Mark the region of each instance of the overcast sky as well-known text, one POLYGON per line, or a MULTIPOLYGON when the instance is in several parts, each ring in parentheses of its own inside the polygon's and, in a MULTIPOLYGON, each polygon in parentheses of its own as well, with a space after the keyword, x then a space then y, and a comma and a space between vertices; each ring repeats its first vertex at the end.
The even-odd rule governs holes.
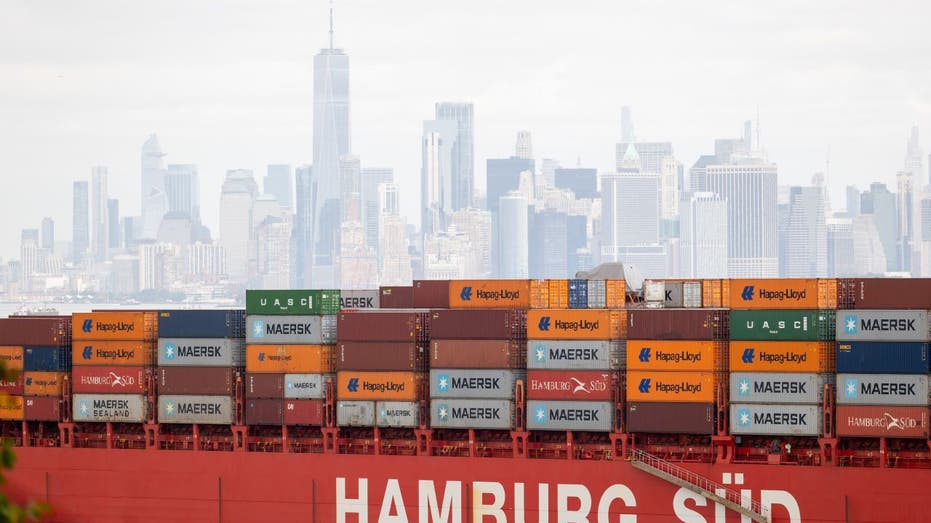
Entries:
MULTIPOLYGON (((687 166, 713 147, 713 138, 739 136, 743 120, 760 116, 763 143, 772 161, 778 163, 780 184, 804 184, 830 160, 829 183, 836 187, 879 180, 891 184, 902 165, 909 127, 922 125, 925 150, 931 147, 931 2, 776 1, 764 2, 627 1, 578 2, 530 0, 456 2, 357 0, 336 3, 336 44, 351 56, 352 147, 364 166, 392 166, 402 187, 405 212, 418 222, 421 120, 432 118, 435 101, 463 100, 475 103, 476 185, 484 186, 485 158, 512 155, 517 130, 531 130, 535 157, 612 170, 622 105, 631 105, 638 139, 672 141, 679 160, 687 166)), ((139 213, 140 148, 149 133, 156 132, 170 163, 196 163, 200 168, 204 219, 216 235, 220 184, 227 168, 254 168, 260 184, 267 163, 310 163, 312 155, 312 58, 327 42, 327 2, 323 0, 126 1, 4 0, 0 4, 0 154, 4 172, 0 257, 18 257, 19 232, 52 215, 59 240, 71 238, 71 182, 89 178, 92 165, 109 166, 111 195, 120 198, 121 214, 139 213)), ((835 188, 834 207, 844 207, 835 188)))

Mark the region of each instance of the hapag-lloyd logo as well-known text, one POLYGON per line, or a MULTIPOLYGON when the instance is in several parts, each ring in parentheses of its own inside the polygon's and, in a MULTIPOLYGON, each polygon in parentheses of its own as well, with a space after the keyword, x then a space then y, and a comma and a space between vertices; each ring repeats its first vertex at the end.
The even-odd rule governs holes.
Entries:
POLYGON ((492 301, 518 301, 520 298, 520 291, 508 289, 475 289, 471 286, 464 286, 460 292, 460 299, 463 301, 471 301, 473 296, 479 300, 492 301))
MULTIPOLYGON (((782 289, 772 289, 760 288, 756 294, 759 298, 774 301, 804 301, 807 297, 807 290, 800 290, 788 288, 782 289)), ((754 285, 747 285, 742 290, 741 295, 741 299, 745 301, 753 301, 756 288, 754 285)))
POLYGON ((133 323, 120 321, 116 322, 103 322, 98 320, 97 322, 93 324, 95 329, 99 332, 109 332, 113 333, 120 332, 131 333, 135 331, 135 324, 133 323))

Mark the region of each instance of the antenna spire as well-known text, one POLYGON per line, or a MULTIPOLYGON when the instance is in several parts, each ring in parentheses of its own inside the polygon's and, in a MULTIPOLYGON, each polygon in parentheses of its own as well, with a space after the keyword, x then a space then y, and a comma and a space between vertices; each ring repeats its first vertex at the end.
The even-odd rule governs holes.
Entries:
POLYGON ((329 46, 332 51, 333 48, 333 41, 334 37, 333 24, 333 0, 330 0, 329 5, 329 46))

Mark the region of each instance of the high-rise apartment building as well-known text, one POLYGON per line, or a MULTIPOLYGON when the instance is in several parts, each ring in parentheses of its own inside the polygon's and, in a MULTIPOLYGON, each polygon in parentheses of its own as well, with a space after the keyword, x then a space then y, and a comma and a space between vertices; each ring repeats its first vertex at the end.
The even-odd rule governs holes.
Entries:
POLYGON ((294 189, 294 185, 292 179, 292 169, 290 165, 286 164, 271 164, 267 166, 266 175, 263 180, 263 194, 274 196, 282 208, 286 209, 289 213, 293 211, 294 189))
POLYGON ((473 103, 438 102, 435 107, 435 120, 456 122, 455 146, 453 150, 451 170, 451 212, 473 206, 474 190, 474 128, 473 103))
POLYGON ((75 181, 73 185, 73 210, 72 259, 75 264, 82 263, 90 243, 89 193, 88 181, 75 181))
POLYGON ((165 172, 163 161, 165 155, 162 151, 156 135, 152 133, 143 144, 141 154, 142 191, 141 196, 141 224, 139 234, 140 239, 153 239, 157 237, 162 218, 169 210, 169 205, 165 187, 165 172))
POLYGON ((220 243, 225 252, 227 273, 231 279, 244 283, 249 275, 250 241, 253 237, 253 206, 258 194, 258 188, 251 170, 229 170, 221 190, 220 207, 220 243))
POLYGON ((107 177, 108 172, 106 167, 98 166, 92 168, 91 184, 92 188, 91 209, 91 248, 96 262, 102 262, 107 261, 109 245, 108 197, 107 177))

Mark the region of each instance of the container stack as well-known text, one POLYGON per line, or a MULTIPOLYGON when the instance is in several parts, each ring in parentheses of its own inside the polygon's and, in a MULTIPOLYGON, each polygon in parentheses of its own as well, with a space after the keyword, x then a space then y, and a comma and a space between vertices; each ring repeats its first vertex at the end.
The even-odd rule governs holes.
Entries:
POLYGON ((246 290, 246 343, 245 423, 254 426, 322 426, 324 419, 323 400, 325 396, 326 382, 332 371, 332 358, 336 340, 336 318, 340 305, 340 292, 336 290, 246 290))
POLYGON ((781 436, 821 436, 824 428, 821 405, 824 383, 831 383, 834 366, 831 348, 834 337, 836 310, 836 280, 813 279, 745 280, 730 280, 729 299, 731 306, 731 341, 729 351, 732 374, 731 378, 730 433, 736 435, 781 436))
POLYGON ((168 424, 195 424, 228 425, 235 424, 235 399, 236 381, 241 375, 245 359, 245 313, 241 310, 177 310, 160 312, 158 325, 159 337, 157 355, 158 422, 168 424))
MULTIPOLYGON (((716 433, 716 414, 720 388, 725 387, 726 347, 729 320, 728 311, 724 309, 678 308, 647 308, 627 311, 627 431, 633 433, 666 433, 700 435, 710 435, 716 433)), ((689 293, 690 304, 701 304, 701 285, 689 293)), ((671 304, 680 305, 678 298, 671 304)), ((680 281, 675 288, 682 288, 680 281)))
POLYGON ((337 372, 337 426, 349 427, 418 428, 421 422, 420 405, 429 339, 429 319, 427 311, 401 310, 341 312, 337 321, 339 337, 335 353, 335 368, 337 372))
POLYGON ((71 368, 71 334, 70 317, 42 318, 25 318, 3 319, 0 328, 0 359, 4 362, 6 369, 17 374, 16 379, 10 382, 0 382, 0 392, 5 393, 0 401, 0 420, 19 420, 43 422, 57 422, 61 420, 61 401, 64 377, 71 368))
POLYGON ((138 423, 146 421, 149 408, 147 394, 147 382, 152 377, 155 352, 155 343, 158 335, 157 322, 157 313, 153 311, 135 311, 131 312, 102 311, 89 313, 75 313, 72 318, 73 332, 72 362, 73 420, 77 422, 105 422, 138 423))
POLYGON ((644 280, 643 286, 644 294, 644 301, 647 307, 652 308, 693 308, 712 307, 720 307, 720 304, 716 305, 703 303, 703 284, 701 280, 644 280))

